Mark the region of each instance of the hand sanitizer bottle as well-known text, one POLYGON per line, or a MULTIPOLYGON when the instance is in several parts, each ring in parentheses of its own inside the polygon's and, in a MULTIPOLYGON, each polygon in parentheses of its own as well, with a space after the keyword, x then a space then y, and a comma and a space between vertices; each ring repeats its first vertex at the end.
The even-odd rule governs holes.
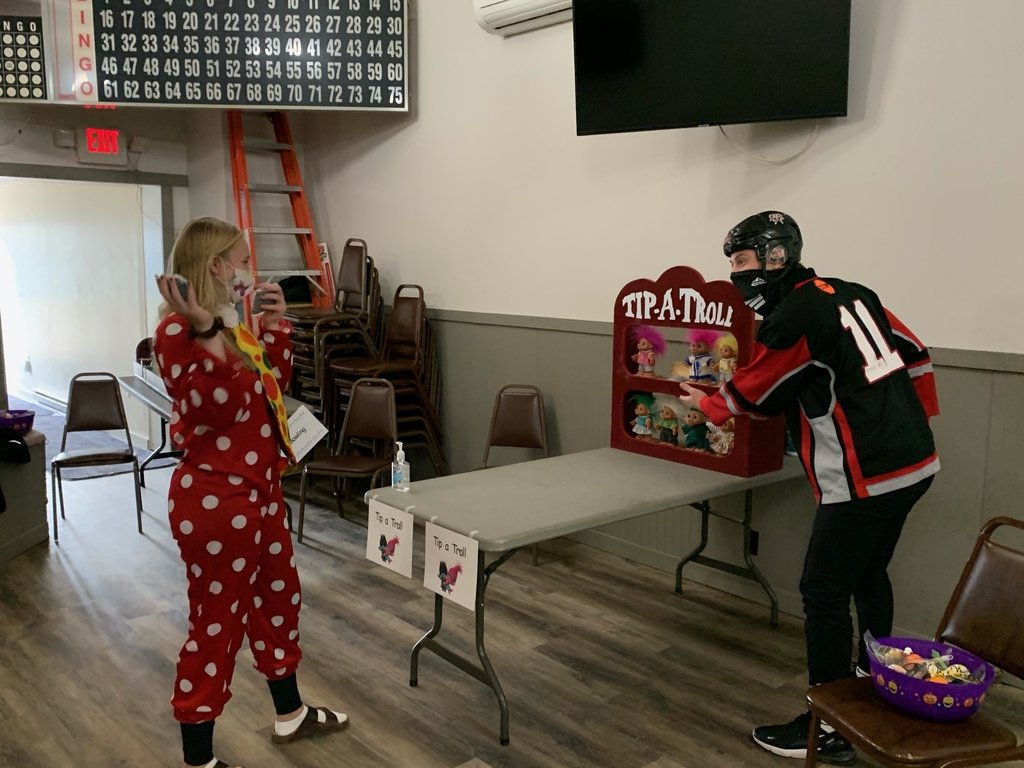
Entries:
POLYGON ((401 492, 407 492, 411 489, 409 485, 410 479, 410 465, 405 459, 405 455, 402 442, 397 442, 398 449, 392 464, 392 486, 394 490, 401 492))

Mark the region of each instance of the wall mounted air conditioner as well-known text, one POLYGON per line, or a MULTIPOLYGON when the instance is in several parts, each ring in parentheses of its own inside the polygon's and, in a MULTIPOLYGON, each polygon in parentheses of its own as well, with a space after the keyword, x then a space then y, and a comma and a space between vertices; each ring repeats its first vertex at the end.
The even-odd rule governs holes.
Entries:
POLYGON ((572 16, 572 0, 473 0, 475 14, 479 25, 489 33, 505 37, 571 20, 572 16))

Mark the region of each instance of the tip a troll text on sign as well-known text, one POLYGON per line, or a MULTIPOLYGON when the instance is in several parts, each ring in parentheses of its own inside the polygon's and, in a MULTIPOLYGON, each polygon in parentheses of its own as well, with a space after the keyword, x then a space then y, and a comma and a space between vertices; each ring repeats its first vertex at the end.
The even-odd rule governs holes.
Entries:
POLYGON ((665 292, 659 306, 657 294, 647 291, 640 291, 628 294, 622 298, 621 305, 626 308, 625 317, 646 320, 656 319, 660 321, 666 321, 712 325, 728 328, 732 326, 733 310, 732 306, 726 307, 722 301, 708 301, 694 288, 669 288, 665 292))
POLYGON ((434 544, 438 550, 442 550, 447 553, 453 553, 458 556, 462 557, 466 557, 467 550, 465 546, 461 547, 457 544, 453 542, 445 542, 437 536, 433 536, 434 544))

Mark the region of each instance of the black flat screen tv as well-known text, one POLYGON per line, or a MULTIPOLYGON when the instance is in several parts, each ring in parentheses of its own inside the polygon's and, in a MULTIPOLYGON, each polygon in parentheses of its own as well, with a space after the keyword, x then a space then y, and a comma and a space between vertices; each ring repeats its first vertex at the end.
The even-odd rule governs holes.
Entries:
POLYGON ((573 10, 577 129, 579 135, 842 116, 847 114, 851 0, 575 0, 573 10))

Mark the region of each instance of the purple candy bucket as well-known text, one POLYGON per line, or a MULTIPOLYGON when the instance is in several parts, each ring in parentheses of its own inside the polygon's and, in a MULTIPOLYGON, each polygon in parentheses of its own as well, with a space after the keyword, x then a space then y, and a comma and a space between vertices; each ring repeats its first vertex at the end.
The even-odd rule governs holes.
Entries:
POLYGON ((35 412, 30 410, 0 410, 0 429, 11 429, 21 436, 25 436, 32 428, 34 422, 35 412))
POLYGON ((938 721, 952 721, 964 719, 972 715, 980 706, 995 675, 994 668, 982 659, 968 652, 945 644, 910 638, 880 638, 880 644, 902 649, 907 647, 927 660, 934 649, 943 655, 951 650, 953 655, 952 663, 961 664, 973 671, 983 664, 986 668, 986 675, 983 682, 971 684, 942 684, 914 678, 886 667, 871 657, 870 662, 872 680, 876 689, 882 697, 901 710, 926 719, 938 721))

